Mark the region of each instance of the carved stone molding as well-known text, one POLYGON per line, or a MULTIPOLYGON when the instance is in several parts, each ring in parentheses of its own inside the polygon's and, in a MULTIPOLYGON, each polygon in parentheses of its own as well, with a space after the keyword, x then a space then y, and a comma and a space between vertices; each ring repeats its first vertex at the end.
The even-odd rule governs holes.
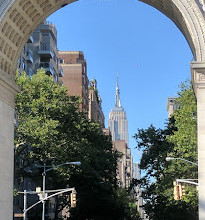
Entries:
POLYGON ((193 63, 192 61, 190 65, 191 67, 191 75, 193 87, 196 97, 197 97, 197 90, 200 89, 205 89, 205 62, 201 62, 193 61, 193 63))

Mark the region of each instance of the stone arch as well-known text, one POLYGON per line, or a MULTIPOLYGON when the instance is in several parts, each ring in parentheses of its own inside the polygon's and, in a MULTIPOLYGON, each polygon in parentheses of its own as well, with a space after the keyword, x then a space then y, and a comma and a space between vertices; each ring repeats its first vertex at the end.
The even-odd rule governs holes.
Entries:
POLYGON ((205 34, 204 36, 205 28, 205 22, 204 18, 205 14, 204 9, 204 3, 202 3, 203 0, 167 0, 139 0, 141 1, 152 6, 160 11, 172 20, 180 30, 185 37, 190 47, 193 54, 195 60, 198 61, 204 61, 205 59, 205 34))
MULTIPOLYGON (((50 15, 62 7, 78 0, 7 0, 3 0, 0 6, 1 11, 0 16, 0 65, 1 73, 6 74, 6 77, 12 80, 14 76, 15 71, 18 58, 22 50, 22 48, 29 37, 41 22, 46 19, 50 15)), ((203 6, 203 0, 139 0, 156 8, 172 20, 178 27, 188 41, 194 57, 196 61, 205 61, 205 38, 204 34, 205 30, 205 24, 203 6)))
POLYGON ((22 50, 22 49, 29 37, 41 22, 46 19, 49 15, 53 13, 62 7, 73 2, 78 0, 9 0, 11 1, 5 0, 0 4, 0 9, 2 13, 0 15, 0 67, 1 71, 5 76, 11 80, 13 80, 17 63, 18 58, 22 50))
MULTIPOLYGON (((41 22, 47 18, 51 14, 68 4, 78 0, 0 0, 0 195, 0 215, 2 219, 13 219, 12 200, 13 196, 13 120, 14 96, 18 89, 15 85, 14 80, 18 58, 28 38, 41 22)), ((154 7, 160 11, 172 20, 176 24, 187 40, 189 44, 196 62, 192 63, 193 81, 195 84, 195 91, 197 95, 198 107, 198 128, 199 150, 199 179, 202 175, 199 185, 199 199, 202 204, 200 213, 201 219, 205 219, 205 190, 203 186, 205 185, 205 172, 202 165, 205 164, 205 152, 204 148, 205 144, 205 95, 205 14, 205 0, 139 0, 154 7)))

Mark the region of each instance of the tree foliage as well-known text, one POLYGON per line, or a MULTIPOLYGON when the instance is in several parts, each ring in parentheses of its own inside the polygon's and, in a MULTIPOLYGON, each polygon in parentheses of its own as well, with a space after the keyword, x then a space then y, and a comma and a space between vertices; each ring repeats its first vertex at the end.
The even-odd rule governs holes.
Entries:
MULTIPOLYGON (((111 137, 103 134, 101 126, 97 123, 89 121, 78 109, 79 105, 79 99, 75 97, 69 97, 66 88, 58 83, 55 83, 52 78, 46 75, 42 68, 31 78, 25 74, 17 74, 16 82, 20 86, 21 91, 16 97, 16 110, 18 114, 18 125, 15 132, 15 142, 16 180, 19 177, 28 177, 41 186, 41 178, 42 169, 36 168, 36 164, 56 165, 73 161, 81 161, 81 167, 69 166, 62 166, 47 173, 46 184, 46 189, 55 189, 71 187, 75 187, 77 192, 77 208, 72 209, 70 219, 94 219, 98 220, 103 219, 127 219, 133 209, 128 208, 131 201, 126 197, 118 193, 116 174, 117 162, 120 153, 113 151, 111 137), (120 200, 121 197, 126 200, 120 200)), ((56 220, 60 210, 65 206, 69 205, 65 195, 58 199, 58 206, 56 210, 56 220)))
POLYGON ((143 188, 143 196, 146 202, 145 209, 151 220, 152 219, 164 219, 168 220, 177 219, 185 220, 190 219, 198 219, 197 213, 198 201, 196 187, 192 185, 186 185, 186 194, 181 201, 175 201, 173 198, 173 182, 177 179, 197 179, 197 167, 181 160, 174 160, 169 162, 165 161, 167 156, 178 158, 183 158, 190 161, 196 162, 197 157, 196 126, 196 103, 194 94, 190 82, 181 83, 181 91, 177 94, 180 96, 176 99, 176 103, 179 107, 173 114, 166 125, 165 129, 157 129, 152 125, 146 129, 139 129, 135 137, 137 141, 137 147, 143 151, 140 164, 140 168, 144 171, 144 175, 140 181, 140 183, 143 188))

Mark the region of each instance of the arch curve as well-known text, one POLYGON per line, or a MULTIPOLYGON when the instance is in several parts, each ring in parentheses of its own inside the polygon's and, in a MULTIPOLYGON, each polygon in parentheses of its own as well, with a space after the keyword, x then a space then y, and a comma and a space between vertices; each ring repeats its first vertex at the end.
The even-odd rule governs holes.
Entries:
POLYGON ((23 47, 27 41, 29 37, 43 20, 44 20, 50 15, 62 7, 78 0, 12 0, 8 1, 4 0, 0 4, 0 11, 3 13, 0 13, 0 69, 1 73, 5 75, 8 79, 13 81, 15 75, 18 58, 20 56, 23 47))
POLYGON ((157 9, 171 19, 180 30, 186 39, 190 47, 193 54, 195 60, 198 61, 205 61, 205 22, 204 18, 205 14, 204 10, 205 6, 204 0, 139 0, 157 9))
MULTIPOLYGON (((23 47, 29 37, 41 22, 46 19, 50 15, 62 7, 78 0, 3 0, 0 4, 0 71, 8 78, 13 81, 18 58, 19 57, 23 47)), ((204 5, 204 0, 139 0, 159 10, 173 21, 184 35, 188 42, 192 51, 195 61, 205 61, 205 18, 204 20, 205 12, 203 11, 204 5)))

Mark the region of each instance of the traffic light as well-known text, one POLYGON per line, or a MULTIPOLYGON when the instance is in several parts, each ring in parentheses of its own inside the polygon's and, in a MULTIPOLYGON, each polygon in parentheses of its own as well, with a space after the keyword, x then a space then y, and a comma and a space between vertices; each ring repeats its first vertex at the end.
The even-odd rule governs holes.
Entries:
POLYGON ((180 199, 180 195, 179 186, 176 182, 176 181, 173 182, 174 188, 174 194, 173 192, 174 196, 174 200, 179 200, 180 199))
POLYGON ((177 200, 181 200, 184 195, 185 197, 186 191, 186 190, 185 186, 180 183, 178 183, 175 181, 173 182, 174 188, 174 199, 177 200))
POLYGON ((76 194, 77 194, 76 190, 73 190, 71 194, 71 207, 74 208, 76 207, 76 194))
POLYGON ((186 189, 184 185, 180 184, 179 185, 179 191, 180 199, 182 199, 183 195, 184 197, 186 193, 186 189))

